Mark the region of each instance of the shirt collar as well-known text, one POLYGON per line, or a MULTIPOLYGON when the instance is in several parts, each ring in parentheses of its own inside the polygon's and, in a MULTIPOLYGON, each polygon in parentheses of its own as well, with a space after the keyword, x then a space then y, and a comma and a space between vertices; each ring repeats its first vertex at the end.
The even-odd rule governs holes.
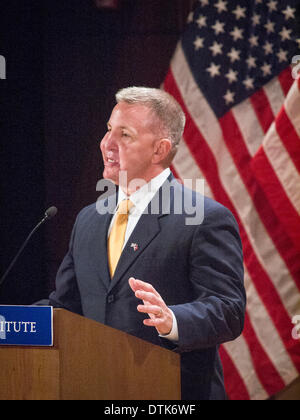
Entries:
POLYGON ((142 213, 148 205, 156 193, 163 184, 167 179, 171 173, 170 169, 168 167, 158 175, 152 179, 131 195, 128 197, 120 187, 119 189, 118 200, 118 204, 125 199, 130 199, 134 205, 130 212, 131 213, 136 213, 134 212, 142 213))

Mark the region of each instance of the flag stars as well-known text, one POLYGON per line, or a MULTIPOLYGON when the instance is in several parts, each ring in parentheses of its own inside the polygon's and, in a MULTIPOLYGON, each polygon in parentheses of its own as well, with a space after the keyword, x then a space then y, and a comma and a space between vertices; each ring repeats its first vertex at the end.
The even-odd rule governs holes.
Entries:
POLYGON ((253 90, 254 88, 254 79, 249 77, 247 78, 243 81, 243 83, 244 85, 247 90, 253 90))
POLYGON ((260 24, 261 20, 261 16, 258 14, 254 14, 252 17, 252 22, 253 26, 258 26, 260 24))
POLYGON ((197 22, 198 26, 200 29, 207 26, 207 17, 203 15, 200 15, 196 22, 197 22))
POLYGON ((269 12, 277 11, 277 7, 278 1, 272 0, 270 0, 267 4, 268 9, 269 7, 269 12))
POLYGON ((258 45, 258 36, 254 35, 252 35, 249 39, 249 40, 251 47, 257 47, 258 45))
POLYGON ((234 103, 234 99, 235 93, 230 91, 231 90, 227 90, 226 94, 222 97, 225 99, 227 105, 232 104, 230 103, 234 103))
POLYGON ((238 20, 242 18, 246 18, 246 8, 244 7, 242 8, 239 4, 236 9, 232 12, 236 17, 237 21, 238 20))
POLYGON ((235 27, 233 31, 230 32, 230 34, 235 42, 239 40, 239 39, 242 40, 243 38, 243 32, 244 30, 240 28, 236 27, 235 27))
POLYGON ((227 54, 230 59, 231 63, 235 63, 233 62, 238 61, 240 60, 240 55, 241 51, 234 48, 232 48, 230 52, 227 54))
POLYGON ((215 25, 212 26, 213 30, 214 28, 215 34, 216 35, 218 35, 225 32, 224 28, 225 24, 226 23, 220 22, 218 19, 215 24, 215 25))
POLYGON ((289 61, 288 60, 287 55, 288 54, 286 50, 285 52, 283 49, 280 49, 280 50, 277 54, 278 59, 280 63, 285 62, 289 61))
POLYGON ((265 62, 263 66, 262 65, 261 69, 263 73, 264 77, 266 77, 272 74, 271 67, 271 65, 265 62))
POLYGON ((228 1, 220 0, 215 4, 215 8, 216 7, 219 14, 223 13, 221 12, 226 12, 228 10, 227 7, 228 1))
POLYGON ((291 40, 291 34, 292 30, 290 29, 285 28, 287 27, 283 27, 282 31, 280 32, 279 33, 281 37, 282 41, 291 40))
POLYGON ((256 62, 257 59, 254 57, 250 55, 246 61, 247 64, 249 69, 254 68, 256 68, 257 67, 256 62))
POLYGON ((204 48, 204 40, 206 39, 202 38, 199 38, 201 37, 197 36, 194 42, 194 46, 196 51, 198 51, 200 49, 204 48))
POLYGON ((264 49, 266 55, 272 54, 273 52, 273 46, 269 41, 265 41, 267 42, 263 45, 263 49, 264 49))
POLYGON ((199 0, 201 4, 202 7, 204 8, 204 7, 209 5, 209 0, 199 0))
POLYGON ((188 16, 187 21, 188 23, 192 23, 194 19, 194 12, 190 12, 188 16))
POLYGON ((294 8, 289 7, 291 6, 287 6, 287 8, 281 12, 285 15, 285 20, 294 19, 295 19, 295 17, 296 9, 294 8))
POLYGON ((227 108, 231 108, 249 96, 282 70, 289 63, 292 49, 296 36, 294 36, 294 19, 296 19, 296 2, 286 2, 278 0, 253 0, 253 5, 246 1, 214 0, 197 0, 199 9, 189 15, 189 21, 195 23, 191 26, 189 34, 195 31, 194 36, 187 38, 196 58, 195 64, 199 65, 201 72, 201 82, 209 87, 209 95, 214 95, 213 106, 221 113, 227 108))
POLYGON ((233 70, 234 69, 230 69, 228 73, 224 76, 228 79, 229 84, 231 84, 235 82, 237 82, 238 78, 238 72, 233 70))
POLYGON ((274 29, 275 23, 270 21, 269 19, 268 21, 264 26, 267 31, 268 34, 276 32, 275 31, 275 27, 274 29))
POLYGON ((220 69, 221 65, 216 65, 215 63, 211 63, 210 67, 208 68, 207 69, 207 70, 210 74, 211 78, 213 78, 217 76, 220 76, 220 69))
POLYGON ((212 52, 212 54, 214 57, 220 54, 222 54, 222 51, 223 45, 218 43, 218 42, 215 41, 213 45, 210 47, 209 48, 212 52))

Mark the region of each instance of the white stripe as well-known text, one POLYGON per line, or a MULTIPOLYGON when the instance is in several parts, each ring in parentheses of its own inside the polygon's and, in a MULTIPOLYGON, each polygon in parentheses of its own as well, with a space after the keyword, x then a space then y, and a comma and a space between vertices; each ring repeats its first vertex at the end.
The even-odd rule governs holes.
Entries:
POLYGON ((285 100, 285 97, 280 83, 277 77, 276 77, 266 84, 263 89, 269 101, 274 117, 278 114, 285 100))
POLYGON ((179 147, 176 155, 174 159, 173 163, 172 163, 178 175, 182 180, 187 179, 204 179, 204 189, 205 187, 204 195, 213 198, 213 195, 209 186, 193 157, 186 144, 184 140, 182 140, 179 147))
MULTIPOLYGON (((281 376, 286 385, 290 384, 298 375, 297 369, 294 365, 292 360, 286 351, 284 344, 267 311, 246 269, 245 272, 245 286, 247 294, 247 312, 253 328, 260 343, 281 376)), ((299 303, 299 311, 300 309, 300 301, 299 303)))
MULTIPOLYGON (((300 214, 300 174, 294 164, 277 133, 275 123, 273 123, 268 132, 265 140, 263 143, 264 150, 269 162, 272 167, 295 210, 300 214)), ((299 148, 300 146, 300 139, 299 141, 299 148)))
MULTIPOLYGON (((204 195, 207 197, 214 198, 214 196, 205 177, 194 159, 186 143, 184 137, 179 145, 177 152, 173 161, 172 165, 176 171, 179 177, 182 181, 185 179, 204 179, 204 195)), ((164 83, 159 87, 164 90, 164 83)))
POLYGON ((264 400, 268 398, 268 394, 264 388, 257 375, 247 343, 242 335, 234 341, 228 342, 223 345, 234 364, 245 384, 251 400, 264 400))
POLYGON ((254 156, 257 151, 262 144, 264 138, 264 134, 263 130, 251 103, 249 99, 248 99, 243 102, 232 109, 233 114, 242 134, 249 152, 251 156, 254 156))
MULTIPOLYGON (((300 94, 297 80, 291 88, 287 97, 285 105, 285 109, 290 121, 294 127, 300 138, 300 94)), ((299 146, 300 148, 300 143, 299 146)))
POLYGON ((267 232, 240 177, 239 173, 225 145, 220 127, 217 118, 210 108, 204 96, 195 82, 188 66, 180 43, 179 44, 171 64, 173 74, 189 112, 199 130, 206 139, 207 143, 215 157, 218 164, 221 181, 227 193, 233 202, 235 208, 239 215, 255 253, 274 285, 281 299, 284 306, 291 317, 296 313, 300 296, 299 291, 294 282, 284 261, 278 252, 267 232))

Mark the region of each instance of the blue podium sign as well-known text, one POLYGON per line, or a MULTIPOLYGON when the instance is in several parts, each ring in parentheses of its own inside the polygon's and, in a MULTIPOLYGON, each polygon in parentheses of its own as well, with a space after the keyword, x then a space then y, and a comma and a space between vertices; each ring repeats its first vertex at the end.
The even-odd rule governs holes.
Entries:
POLYGON ((0 305, 0 345, 40 346, 53 346, 53 308, 49 306, 12 306, 0 305))

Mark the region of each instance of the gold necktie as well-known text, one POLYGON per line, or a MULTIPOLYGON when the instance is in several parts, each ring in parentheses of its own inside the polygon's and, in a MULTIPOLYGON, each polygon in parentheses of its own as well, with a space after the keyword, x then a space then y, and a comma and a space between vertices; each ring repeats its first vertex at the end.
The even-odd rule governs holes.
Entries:
POLYGON ((109 266, 111 277, 114 275, 119 259, 121 255, 125 237, 126 230, 128 222, 128 215, 130 210, 133 206, 133 203, 129 200, 123 200, 119 205, 115 220, 110 233, 108 240, 108 258, 109 266))

